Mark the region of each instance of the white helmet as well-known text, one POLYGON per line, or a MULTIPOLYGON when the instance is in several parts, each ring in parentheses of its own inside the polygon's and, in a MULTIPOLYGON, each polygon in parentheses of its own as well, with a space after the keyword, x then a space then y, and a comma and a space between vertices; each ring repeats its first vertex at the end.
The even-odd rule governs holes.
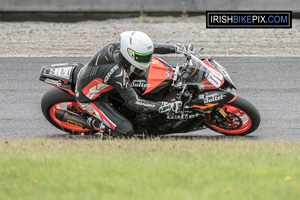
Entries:
POLYGON ((143 70, 147 69, 150 65, 154 49, 152 40, 149 37, 149 36, 142 32, 138 31, 127 31, 120 34, 120 51, 124 58, 134 66, 142 70, 143 70))

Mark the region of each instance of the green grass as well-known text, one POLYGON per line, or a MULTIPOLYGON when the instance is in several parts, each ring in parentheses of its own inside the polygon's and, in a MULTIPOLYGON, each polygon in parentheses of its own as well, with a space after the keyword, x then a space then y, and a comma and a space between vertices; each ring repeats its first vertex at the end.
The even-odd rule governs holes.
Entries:
POLYGON ((230 199, 261 199, 265 200, 288 199, 300 199, 300 155, 299 150, 300 142, 278 141, 268 141, 222 140, 162 140, 158 139, 146 140, 108 140, 104 141, 92 139, 34 138, 35 139, 0 139, 0 199, 104 199, 147 199, 151 200, 162 199, 211 199, 215 200, 230 199))

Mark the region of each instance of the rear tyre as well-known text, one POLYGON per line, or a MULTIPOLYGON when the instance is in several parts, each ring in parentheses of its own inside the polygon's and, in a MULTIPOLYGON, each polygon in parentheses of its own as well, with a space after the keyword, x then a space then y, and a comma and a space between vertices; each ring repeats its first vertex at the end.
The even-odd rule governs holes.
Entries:
POLYGON ((226 112, 227 116, 226 125, 218 123, 214 119, 212 115, 210 115, 206 118, 205 122, 206 126, 212 130, 222 134, 233 136, 243 136, 251 133, 257 129, 260 123, 261 119, 260 113, 257 109, 252 103, 245 99, 241 97, 237 97, 234 101, 228 104, 223 104, 222 109, 226 112))
POLYGON ((73 109, 70 111, 79 111, 77 103, 75 99, 72 95, 67 92, 57 88, 52 88, 44 94, 41 101, 41 107, 43 114, 48 121, 54 126, 59 129, 65 132, 72 134, 82 134, 80 133, 89 134, 93 134, 97 132, 97 131, 89 129, 84 129, 78 126, 74 125, 61 121, 55 117, 55 110, 58 109, 65 109, 63 110, 69 109, 67 110, 73 109))

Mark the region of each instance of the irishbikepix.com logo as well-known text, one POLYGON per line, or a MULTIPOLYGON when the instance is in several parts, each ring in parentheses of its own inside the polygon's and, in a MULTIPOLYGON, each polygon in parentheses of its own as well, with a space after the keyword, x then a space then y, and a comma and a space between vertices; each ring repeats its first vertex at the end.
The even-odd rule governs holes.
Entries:
POLYGON ((206 11, 206 27, 209 28, 292 28, 292 11, 206 11))

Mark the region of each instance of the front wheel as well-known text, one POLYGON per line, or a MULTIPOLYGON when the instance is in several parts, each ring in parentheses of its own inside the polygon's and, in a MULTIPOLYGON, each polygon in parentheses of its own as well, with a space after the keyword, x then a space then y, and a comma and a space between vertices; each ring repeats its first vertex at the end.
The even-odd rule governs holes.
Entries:
POLYGON ((205 121, 206 126, 211 129, 219 133, 227 135, 236 136, 243 136, 251 133, 257 129, 260 123, 261 119, 259 112, 255 106, 247 100, 241 97, 237 97, 234 101, 228 104, 224 104, 222 107, 226 114, 226 119, 222 119, 221 123, 217 116, 216 118, 214 113, 209 114, 205 121))

